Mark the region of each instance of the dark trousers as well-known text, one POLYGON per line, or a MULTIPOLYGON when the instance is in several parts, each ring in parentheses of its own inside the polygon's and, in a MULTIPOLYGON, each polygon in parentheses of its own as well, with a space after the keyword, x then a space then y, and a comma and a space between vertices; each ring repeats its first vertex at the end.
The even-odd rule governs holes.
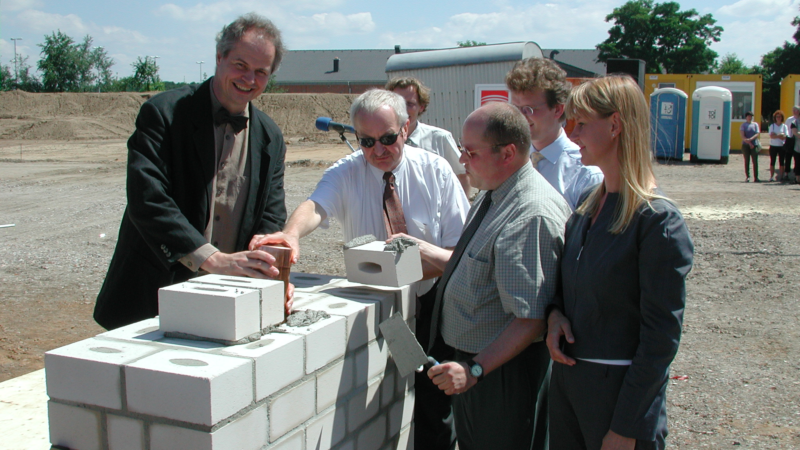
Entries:
POLYGON ((784 174, 788 174, 791 169, 791 162, 793 157, 794 151, 793 152, 794 144, 794 139, 787 139, 787 141, 784 145, 782 153, 782 161, 781 163, 784 168, 784 174))
POLYGON ((746 143, 742 143, 742 151, 744 158, 744 164, 746 177, 750 179, 750 161, 752 158, 753 166, 753 170, 754 178, 757 182, 759 180, 758 171, 758 161, 759 147, 751 147, 746 143))
MULTIPOLYGON (((537 427, 536 421, 546 421, 546 414, 536 414, 537 399, 550 365, 549 353, 543 341, 530 346, 514 358, 488 374, 476 385, 463 394, 453 396, 453 408, 459 450, 484 450, 488 449, 525 450, 531 449, 534 438, 534 430, 546 427, 546 424, 537 427)), ((455 350, 454 361, 466 361, 475 355, 455 350)), ((538 445, 544 445, 544 438, 540 436, 538 445)), ((534 447, 535 450, 541 450, 545 447, 534 447)))
MULTIPOLYGON (((414 448, 420 450, 449 450, 455 448, 456 437, 451 403, 451 397, 447 395, 434 384, 427 375, 427 370, 415 374, 414 438, 414 448)), ((419 298, 416 327, 416 338, 423 348, 427 347, 429 340, 432 313, 438 282, 429 292, 419 298)), ((453 356, 453 349, 447 346, 440 337, 430 353, 438 361, 451 360, 453 356)))
POLYGON ((792 151, 791 155, 793 156, 794 160, 794 166, 795 164, 794 171, 796 177, 800 176, 800 153, 799 153, 792 151))
MULTIPOLYGON (((578 360, 575 366, 554 363, 550 383, 550 438, 553 450, 599 450, 602 446, 602 440, 610 428, 620 389, 628 367, 592 363, 578 360)), ((666 401, 661 410, 661 417, 659 422, 663 424, 657 431, 655 441, 637 440, 635 448, 639 450, 660 450, 665 448, 666 428, 666 401)))

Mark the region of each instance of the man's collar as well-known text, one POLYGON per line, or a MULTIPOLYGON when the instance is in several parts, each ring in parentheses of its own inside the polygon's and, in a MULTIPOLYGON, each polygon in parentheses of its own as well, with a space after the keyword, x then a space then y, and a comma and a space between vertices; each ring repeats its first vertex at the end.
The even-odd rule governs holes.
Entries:
POLYGON ((521 177, 528 175, 529 172, 535 171, 530 163, 527 162, 515 172, 511 175, 492 192, 492 202, 496 204, 500 203, 508 193, 512 191, 517 185, 521 177))
MULTIPOLYGON (((557 162, 564 149, 568 147, 571 142, 566 135, 566 133, 563 128, 559 130, 559 134, 554 141, 539 151, 539 153, 543 156, 545 160, 554 164, 557 162), (565 140, 570 142, 564 142, 565 140)), ((531 144, 532 151, 536 151, 536 148, 531 144)))

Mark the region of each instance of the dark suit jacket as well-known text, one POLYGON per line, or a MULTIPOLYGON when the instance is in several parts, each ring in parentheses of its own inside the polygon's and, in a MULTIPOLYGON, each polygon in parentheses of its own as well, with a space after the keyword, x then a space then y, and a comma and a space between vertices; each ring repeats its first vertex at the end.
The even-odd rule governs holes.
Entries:
MULTIPOLYGON (((209 218, 208 209, 212 200, 212 182, 215 175, 215 150, 210 88, 211 79, 200 85, 193 85, 159 94, 142 105, 136 121, 136 129, 128 142, 127 195, 128 202, 120 228, 117 246, 95 306, 94 318, 103 328, 112 329, 158 315, 157 292, 159 288, 186 280, 195 275, 178 260, 208 242, 203 235, 209 218)), ((237 251, 244 250, 254 234, 280 231, 286 220, 283 183, 285 147, 281 132, 274 122, 251 104, 249 127, 250 186, 244 216, 237 237, 237 251)))

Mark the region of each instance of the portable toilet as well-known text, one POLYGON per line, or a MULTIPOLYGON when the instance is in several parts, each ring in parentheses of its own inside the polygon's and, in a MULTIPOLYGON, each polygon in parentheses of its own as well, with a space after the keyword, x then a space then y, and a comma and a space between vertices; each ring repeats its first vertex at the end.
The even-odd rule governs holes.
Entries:
POLYGON ((709 86, 696 89, 692 96, 692 132, 690 158, 691 162, 712 161, 727 164, 729 158, 731 129, 731 110, 732 94, 728 89, 715 86, 709 86))
POLYGON ((684 150, 686 116, 688 96, 685 92, 674 88, 661 88, 654 91, 650 96, 651 143, 655 157, 682 161, 684 150))

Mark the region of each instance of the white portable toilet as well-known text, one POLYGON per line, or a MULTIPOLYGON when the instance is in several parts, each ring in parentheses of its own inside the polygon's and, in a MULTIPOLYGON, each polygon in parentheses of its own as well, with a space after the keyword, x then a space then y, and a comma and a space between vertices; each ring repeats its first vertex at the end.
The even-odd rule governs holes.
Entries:
POLYGON ((714 86, 709 86, 696 89, 692 95, 692 132, 690 154, 690 160, 694 162, 709 161, 727 164, 730 150, 731 114, 732 94, 728 89, 714 86))

